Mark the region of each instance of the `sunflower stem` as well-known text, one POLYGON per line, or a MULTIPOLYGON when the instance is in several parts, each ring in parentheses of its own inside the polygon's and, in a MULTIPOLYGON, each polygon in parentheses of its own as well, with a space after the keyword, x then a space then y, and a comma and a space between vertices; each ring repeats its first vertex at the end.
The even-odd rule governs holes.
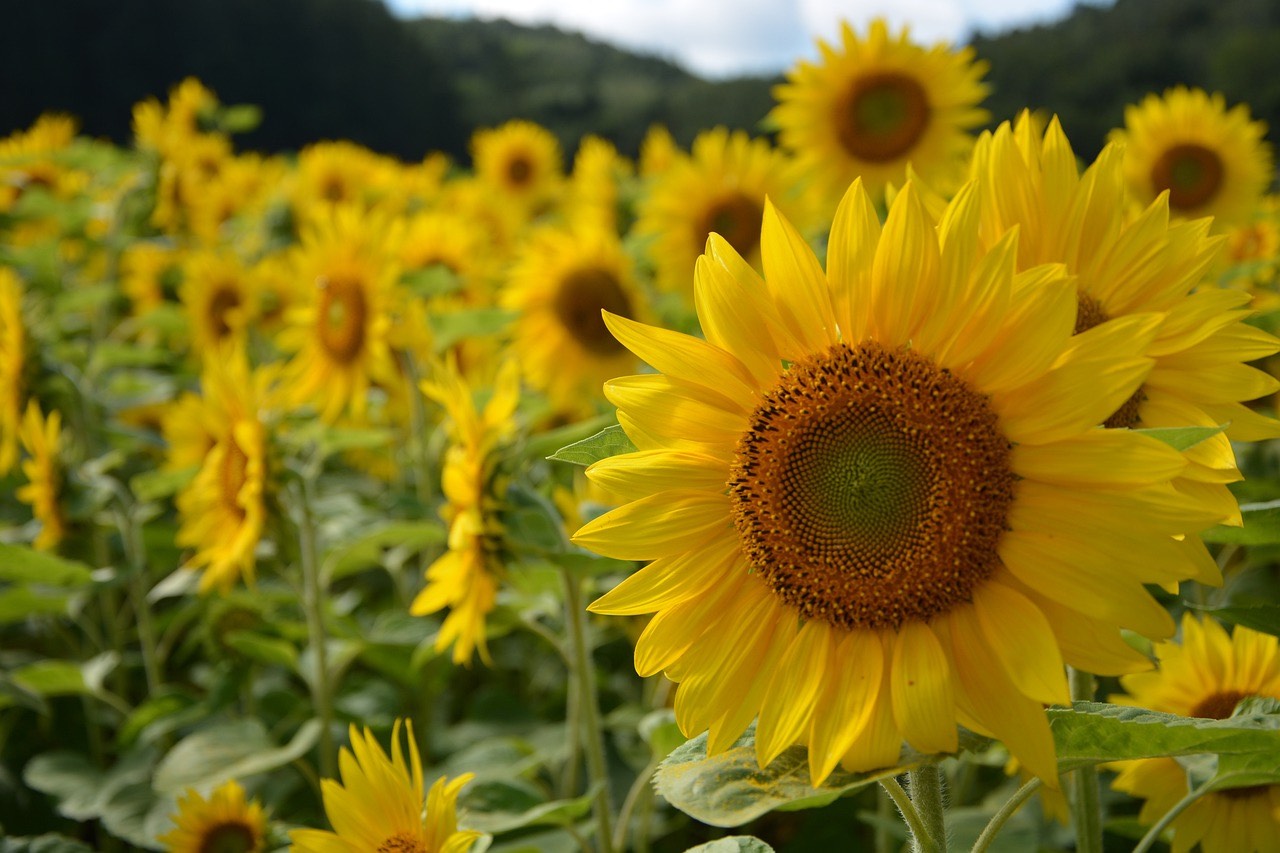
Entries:
POLYGON ((1133 853, 1147 853, 1159 839, 1164 830, 1168 828, 1177 817, 1198 799, 1209 792, 1212 780, 1208 780, 1197 788, 1193 789, 1180 800, 1151 827, 1135 847, 1133 853))
POLYGON ((312 700, 321 723, 320 740, 320 767, 322 778, 336 778, 336 757, 332 729, 333 715, 331 701, 325 632, 322 610, 322 584, 317 556, 317 535, 311 511, 309 491, 304 478, 299 478, 296 507, 299 539, 299 552, 303 582, 303 603, 309 638, 314 658, 314 672, 311 681, 312 700))
POLYGON ((974 844, 971 853, 984 853, 990 846, 999 832, 1010 819, 1042 784, 1040 778, 1033 778, 1021 786, 1000 808, 992 817, 974 844))
POLYGON ((937 764, 927 764, 908 772, 909 793, 913 804, 918 812, 925 837, 916 835, 913 841, 913 850, 917 853, 928 853, 947 850, 942 774, 937 764))
MULTIPOLYGON (((1072 786, 1074 794, 1072 806, 1072 819, 1076 834, 1076 850, 1080 853, 1102 853, 1102 825, 1098 773, 1096 767, 1089 765, 1076 769, 1072 774, 1072 786)), ((1071 696, 1074 701, 1092 701, 1096 690, 1096 683, 1092 674, 1069 666, 1069 679, 1071 696)))
POLYGON ((130 594, 141 652, 148 697, 155 695, 161 683, 157 651, 157 643, 148 600, 146 581, 147 562, 139 524, 134 517, 132 508, 117 510, 116 516, 127 560, 130 566, 130 594))
POLYGON ((928 845, 930 841, 920 815, 911 799, 895 778, 880 779, 880 785, 893 801, 910 832, 913 842, 913 850, 924 850, 930 853, 938 853, 937 849, 922 845, 928 845))
POLYGON ((569 569, 561 568, 566 592, 566 613, 573 651, 573 671, 577 682, 581 725, 578 736, 584 741, 588 769, 592 783, 597 789, 595 808, 598 827, 597 849, 603 853, 613 852, 608 776, 590 650, 588 641, 579 579, 569 569))
POLYGON ((875 853, 892 853, 897 848, 888 828, 888 823, 892 818, 894 807, 893 801, 882 786, 877 791, 877 817, 881 819, 875 824, 874 833, 875 853))

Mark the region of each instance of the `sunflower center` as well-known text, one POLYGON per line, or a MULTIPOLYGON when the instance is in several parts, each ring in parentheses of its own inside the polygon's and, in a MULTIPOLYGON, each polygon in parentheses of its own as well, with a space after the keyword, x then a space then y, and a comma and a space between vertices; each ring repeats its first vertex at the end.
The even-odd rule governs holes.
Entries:
POLYGON ((241 297, 237 290, 228 285, 221 285, 214 293, 209 303, 208 314, 209 323, 215 334, 216 339, 221 340, 230 334, 231 328, 227 318, 228 313, 241 305, 241 297))
POLYGON ((1238 703, 1252 694, 1241 691, 1230 690, 1212 694, 1201 701, 1192 710, 1189 716, 1214 719, 1225 719, 1230 717, 1238 703))
POLYGON ((973 588, 990 576, 998 561, 996 550, 1014 494, 1016 478, 1010 467, 1010 446, 987 399, 925 357, 906 349, 888 349, 875 341, 842 345, 795 363, 753 413, 749 429, 740 439, 729 485, 734 523, 749 561, 781 600, 797 608, 805 619, 822 619, 837 627, 879 629, 930 618, 970 599, 973 588))
POLYGON ((398 833, 382 842, 377 849, 377 853, 429 853, 418 837, 403 833, 398 833))
MULTIPOLYGON (((1142 404, 1147 398, 1143 387, 1139 386, 1137 390, 1110 416, 1103 423, 1103 427, 1115 429, 1137 427, 1141 421, 1139 410, 1142 404)), ((1077 318, 1073 334, 1079 334, 1104 323, 1111 319, 1100 302, 1089 294, 1081 292, 1078 296, 1077 318)))
POLYGON ((243 519, 245 512, 240 500, 240 495, 248 477, 248 458, 234 438, 228 434, 223 445, 224 450, 219 470, 219 481, 221 488, 221 495, 225 508, 243 519))
POLYGON ((348 191, 346 182, 339 176, 335 174, 326 176, 321 185, 321 197, 328 202, 337 203, 346 200, 348 196, 348 191))
POLYGON ((351 363, 363 352, 368 316, 368 307, 364 293, 358 281, 348 278, 321 278, 318 284, 321 292, 317 317, 318 333, 322 346, 333 359, 341 363, 351 363))
POLYGON ((554 298, 553 308, 561 324, 582 347, 592 353, 602 356, 615 355, 623 349, 606 327, 601 313, 602 309, 626 317, 631 315, 630 301, 613 273, 597 268, 586 268, 573 271, 562 280, 554 298))
POLYGON ((198 853, 249 853, 257 848, 257 837, 252 827, 241 821, 229 821, 212 826, 203 836, 198 853))
POLYGON ((915 79, 897 72, 882 72, 865 75, 857 79, 847 93, 837 113, 836 129, 840 143, 850 155, 861 160, 878 163, 892 161, 910 152, 918 142, 928 126, 931 111, 925 90, 915 79))
POLYGON ((507 164, 507 178, 511 185, 518 188, 523 187, 530 183, 534 174, 533 165, 529 159, 522 154, 511 158, 507 164))
POLYGON ((1152 168, 1151 179, 1156 192, 1168 189, 1170 206, 1175 209, 1186 210, 1198 208, 1213 199, 1221 187, 1224 176, 1223 164, 1217 153, 1206 147, 1192 143, 1174 145, 1163 153, 1152 168))
POLYGON ((695 249, 700 253, 703 249, 707 235, 714 232, 719 234, 743 257, 749 257, 757 249, 760 240, 763 209, 758 202, 740 193, 736 193, 718 200, 708 208, 698 224, 695 249))

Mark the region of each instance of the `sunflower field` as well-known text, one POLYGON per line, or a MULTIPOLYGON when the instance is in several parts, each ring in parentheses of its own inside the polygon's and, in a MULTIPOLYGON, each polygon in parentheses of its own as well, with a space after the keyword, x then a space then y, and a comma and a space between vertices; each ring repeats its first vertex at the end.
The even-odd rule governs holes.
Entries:
POLYGON ((0 853, 149 850, 413 853, 686 851, 1280 851, 1280 381, 1280 204, 1265 126, 1220 95, 1178 86, 1131 105, 1094 162, 1081 161, 1057 118, 1028 111, 987 131, 985 64, 969 49, 923 45, 875 20, 790 69, 759 135, 710 127, 684 151, 656 125, 633 163, 602 137, 585 137, 570 159, 547 129, 519 119, 474 133, 467 165, 437 153, 407 164, 345 141, 319 141, 287 157, 238 151, 233 138, 259 120, 254 107, 224 104, 195 78, 135 106, 130 147, 79 136, 75 118, 51 113, 0 142, 0 853))

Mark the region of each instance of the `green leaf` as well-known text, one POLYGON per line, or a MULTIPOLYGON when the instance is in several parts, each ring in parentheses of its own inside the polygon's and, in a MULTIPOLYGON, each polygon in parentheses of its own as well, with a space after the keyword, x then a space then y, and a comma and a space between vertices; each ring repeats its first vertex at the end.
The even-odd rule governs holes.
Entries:
POLYGON ((296 648, 286 640, 247 630, 236 630, 225 635, 225 642, 231 647, 252 660, 262 663, 284 667, 292 671, 297 671, 299 654, 296 648))
POLYGON ((551 460, 586 466, 602 459, 625 453, 633 452, 637 449, 627 436, 620 425, 612 425, 590 437, 561 448, 547 458, 551 460))
POLYGON ((53 796, 58 800, 57 809, 65 817, 81 821, 99 818, 109 809, 114 798, 127 788, 146 782, 150 777, 155 757, 153 749, 146 749, 124 754, 107 772, 99 769, 83 754, 65 751, 44 753, 33 758, 24 769, 23 779, 31 788, 53 796))
POLYGON ((199 469, 193 466, 179 470, 157 470, 145 472, 132 478, 129 484, 130 488, 137 499, 144 502, 157 501, 175 494, 187 486, 194 479, 199 469))
POLYGON ((156 791, 179 796, 189 787, 205 790, 211 789, 231 778, 242 780, 250 776, 272 770, 298 759, 314 746, 320 735, 320 722, 313 719, 303 724, 288 744, 279 748, 271 740, 263 723, 256 718, 218 722, 181 740, 164 757, 156 768, 153 784, 156 791))
POLYGON ((701 844, 688 849, 686 853, 730 853, 773 853, 774 848, 760 839, 753 836, 728 836, 723 838, 701 844))
POLYGON ((643 717, 638 725, 639 733, 651 747, 654 757, 658 759, 664 758, 684 743, 685 739, 676 723, 674 711, 667 708, 661 708, 650 712, 643 717))
POLYGON ((0 590, 0 624, 22 622, 32 616, 45 615, 68 615, 70 595, 64 592, 48 593, 22 586, 17 586, 0 590))
POLYGON ((217 124, 224 132, 233 134, 249 132, 255 129, 262 123, 262 111, 257 105, 249 104, 237 104, 220 107, 217 112, 217 124))
POLYGON ((467 810, 467 828, 495 834, 534 825, 568 825, 589 814, 595 795, 594 789, 577 798, 545 802, 537 788, 520 780, 496 779, 474 783, 467 790, 463 801, 467 810))
POLYGON ((471 309, 433 315, 428 318, 432 330, 434 346, 437 352, 442 352, 463 339, 491 337, 500 333, 518 316, 518 312, 502 309, 485 308, 471 309))
POLYGON ((84 564, 45 553, 24 546, 0 544, 0 580, 56 586, 75 587, 86 586, 92 582, 92 569, 84 564))
POLYGON ((1242 527, 1219 525, 1205 531, 1201 534, 1204 540, 1212 543, 1246 545, 1261 545, 1280 544, 1280 500, 1261 503, 1244 504, 1240 507, 1244 522, 1242 527))
POLYGON ((464 283, 460 277, 444 264, 434 264, 426 268, 409 272, 401 277, 400 282, 408 291, 419 297, 429 298, 456 293, 462 289, 464 283))
POLYGON ((1137 429, 1133 431, 1156 439, 1180 451, 1185 451, 1224 431, 1225 426, 1211 427, 1153 428, 1137 429))
POLYGON ((44 697, 78 695, 89 692, 79 665, 68 661, 56 660, 45 660, 22 667, 13 671, 10 676, 16 684, 44 697))
POLYGON ((389 551, 395 549, 407 556, 431 546, 442 544, 446 538, 446 531, 442 524, 436 521, 394 521, 379 526, 355 540, 332 550, 326 561, 326 575, 332 581, 367 569, 384 565, 389 551))
POLYGON ((1219 606, 1202 606, 1187 602, 1187 607, 1201 613, 1207 614, 1223 622, 1234 625, 1241 625, 1256 631, 1280 637, 1280 604, 1265 602, 1237 602, 1219 606))
POLYGON ((0 837, 0 853, 92 853, 92 849, 80 842, 61 835, 50 834, 31 837, 0 837))

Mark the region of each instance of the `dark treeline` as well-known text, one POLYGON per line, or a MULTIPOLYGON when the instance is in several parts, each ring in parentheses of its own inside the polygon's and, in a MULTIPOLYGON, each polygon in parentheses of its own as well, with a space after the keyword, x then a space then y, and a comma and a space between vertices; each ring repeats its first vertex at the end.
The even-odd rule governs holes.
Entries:
MULTIPOLYGON (((253 103, 263 107, 264 123, 238 144, 267 151, 294 150, 317 139, 348 138, 382 152, 414 160, 433 148, 463 157, 471 130, 521 116, 551 128, 570 152, 584 133, 599 133, 633 156, 648 125, 663 122, 686 147, 700 129, 720 124, 757 131, 772 102, 770 87, 780 79, 749 78, 708 82, 661 58, 637 55, 550 27, 523 27, 503 21, 424 19, 400 22, 374 0, 41 0, 9 5, 0 38, 0 134, 28 125, 45 109, 63 110, 81 117, 85 132, 127 143, 131 104, 148 95, 162 95, 185 75, 197 75, 227 103, 253 103)), ((1272 128, 1280 126, 1280 4, 1273 0, 1119 0, 1113 5, 1082 5, 1058 23, 972 39, 978 54, 990 62, 991 110, 997 122, 1028 106, 1059 114, 1079 154, 1093 157, 1110 129, 1123 123, 1123 106, 1179 82, 1224 92, 1230 102, 1246 101, 1272 128)))

